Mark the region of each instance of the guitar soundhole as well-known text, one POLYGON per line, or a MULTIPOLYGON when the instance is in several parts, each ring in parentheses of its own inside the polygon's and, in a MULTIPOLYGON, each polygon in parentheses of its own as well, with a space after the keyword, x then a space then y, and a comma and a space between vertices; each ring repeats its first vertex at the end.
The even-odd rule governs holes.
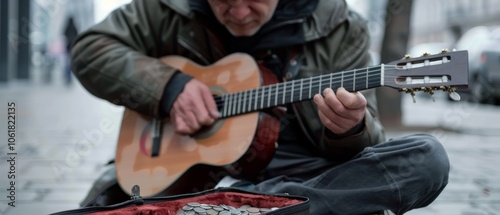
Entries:
POLYGON ((216 133, 217 133, 224 123, 225 120, 223 119, 218 119, 213 125, 209 126, 205 126, 203 127, 195 133, 191 135, 192 138, 197 139, 204 139, 209 137, 216 133))

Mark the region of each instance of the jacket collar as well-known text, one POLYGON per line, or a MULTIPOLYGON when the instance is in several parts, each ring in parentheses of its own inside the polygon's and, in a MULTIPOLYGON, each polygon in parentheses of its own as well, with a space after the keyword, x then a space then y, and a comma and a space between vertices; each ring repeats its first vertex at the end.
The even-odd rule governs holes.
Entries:
MULTIPOLYGON (((304 20, 296 20, 303 22, 304 33, 304 37, 306 41, 310 41, 326 36, 340 24, 347 19, 348 13, 348 9, 345 0, 320 0, 315 10, 312 15, 308 17, 304 20)), ((193 13, 190 8, 188 0, 161 0, 161 2, 174 10, 178 13, 186 17, 191 18, 193 17, 193 13)))

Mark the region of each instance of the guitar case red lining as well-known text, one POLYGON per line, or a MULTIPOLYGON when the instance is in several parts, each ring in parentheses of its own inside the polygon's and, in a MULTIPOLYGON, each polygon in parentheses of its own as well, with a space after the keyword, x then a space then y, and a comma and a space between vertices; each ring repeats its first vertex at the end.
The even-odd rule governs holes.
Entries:
POLYGON ((79 214, 106 215, 139 214, 174 215, 184 206, 191 202, 219 205, 222 204, 238 208, 243 205, 250 205, 254 207, 265 208, 270 208, 277 207, 279 209, 265 213, 268 215, 309 215, 309 201, 307 197, 295 196, 284 194, 269 194, 253 192, 232 188, 218 188, 197 193, 177 195, 175 196, 146 198, 136 197, 125 202, 113 205, 101 207, 90 207, 60 212, 52 215, 79 214))

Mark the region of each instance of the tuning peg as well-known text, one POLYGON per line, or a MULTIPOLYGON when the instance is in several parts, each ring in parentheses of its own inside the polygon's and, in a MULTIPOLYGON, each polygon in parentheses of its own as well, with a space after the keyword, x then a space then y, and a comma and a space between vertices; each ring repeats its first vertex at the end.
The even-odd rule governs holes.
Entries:
POLYGON ((404 89, 400 90, 411 95, 412 97, 413 103, 416 103, 415 94, 415 93, 414 89, 402 88, 404 89))
POLYGON ((411 55, 407 54, 401 59, 410 59, 411 57, 411 55))
POLYGON ((426 89, 426 87, 422 87, 421 90, 428 93, 431 97, 433 101, 434 102, 435 102, 434 91, 431 87, 427 87, 426 89))
POLYGON ((453 100, 456 101, 460 101, 461 99, 460 95, 453 90, 448 92, 449 93, 449 97, 453 100))
POLYGON ((441 53, 445 54, 443 53, 448 53, 450 51, 447 49, 443 49, 442 48, 441 53))
POLYGON ((460 95, 456 92, 455 91, 456 89, 452 87, 444 86, 440 86, 439 89, 444 90, 442 91, 448 92, 449 96, 449 98, 455 101, 460 101, 461 99, 460 95))
POLYGON ((428 92, 431 97, 433 102, 435 102, 434 91, 430 90, 428 92))
POLYGON ((411 91, 410 94, 412 97, 413 103, 416 103, 415 95, 414 91, 411 91))
POLYGON ((421 57, 423 57, 431 55, 429 52, 424 52, 421 57))

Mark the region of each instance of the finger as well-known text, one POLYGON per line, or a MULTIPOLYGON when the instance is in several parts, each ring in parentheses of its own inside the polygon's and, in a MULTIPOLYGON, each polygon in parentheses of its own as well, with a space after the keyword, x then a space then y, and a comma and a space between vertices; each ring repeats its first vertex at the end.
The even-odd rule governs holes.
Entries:
POLYGON ((319 111, 325 112, 332 111, 334 110, 328 110, 331 109, 326 103, 324 99, 324 97, 319 94, 316 94, 313 98, 313 99, 317 106, 319 111))
POLYGON ((209 89, 203 83, 193 80, 187 84, 183 92, 179 96, 176 102, 177 106, 176 107, 179 112, 183 113, 183 116, 190 114, 194 114, 196 122, 202 125, 209 125, 214 122, 214 118, 210 115, 209 111, 206 106, 203 97, 203 95, 207 93, 207 90, 210 95, 209 89))
POLYGON ((170 113, 172 119, 173 117, 174 127, 177 133, 184 134, 191 134, 198 130, 201 126, 198 121, 191 108, 192 106, 186 106, 181 104, 184 102, 178 102, 180 103, 175 103, 170 113))
POLYGON ((189 128, 189 129, 188 133, 191 134, 195 132, 201 128, 201 125, 198 120, 195 114, 196 113, 191 112, 187 112, 181 116, 185 123, 189 128))
POLYGON ((201 94, 202 98, 203 102, 204 100, 205 107, 208 111, 212 119, 216 119, 219 117, 219 113, 213 96, 211 92, 208 87, 204 87, 201 94))
POLYGON ((340 102, 335 93, 331 88, 327 88, 323 91, 324 99, 324 100, 327 106, 338 115, 343 116, 341 117, 349 118, 350 114, 349 115, 349 110, 340 102))
POLYGON ((336 96, 338 100, 342 103, 345 108, 350 109, 357 109, 364 108, 366 105, 366 99, 361 93, 357 92, 353 93, 349 92, 342 87, 337 89, 336 96))
POLYGON ((344 133, 348 131, 348 128, 342 125, 345 125, 345 123, 339 123, 339 121, 337 120, 332 120, 328 117, 320 110, 318 110, 318 115, 324 126, 334 133, 339 134, 340 134, 344 133))
MULTIPOLYGON (((365 107, 360 108, 355 110, 348 109, 340 102, 335 93, 330 89, 328 88, 324 90, 324 97, 319 96, 317 99, 317 104, 319 104, 318 108, 321 109, 324 115, 337 124, 344 128, 349 128, 359 123, 363 119, 365 111, 365 107)), ((350 92, 344 91, 348 93, 350 92)))
POLYGON ((331 122, 322 121, 325 123, 333 123, 339 125, 339 127, 344 127, 349 126, 352 122, 353 120, 344 117, 338 114, 326 103, 325 98, 324 98, 319 94, 314 97, 314 101, 315 101, 318 107, 318 111, 324 116, 324 118, 328 119, 331 122))
POLYGON ((210 125, 214 122, 214 118, 210 114, 204 99, 200 92, 192 96, 192 104, 191 104, 193 108, 191 112, 196 118, 196 120, 199 124, 204 125, 210 125))
POLYGON ((186 135, 190 133, 190 129, 189 127, 182 118, 183 117, 177 116, 172 111, 171 113, 171 122, 173 123, 174 129, 175 132, 184 135, 186 135))

